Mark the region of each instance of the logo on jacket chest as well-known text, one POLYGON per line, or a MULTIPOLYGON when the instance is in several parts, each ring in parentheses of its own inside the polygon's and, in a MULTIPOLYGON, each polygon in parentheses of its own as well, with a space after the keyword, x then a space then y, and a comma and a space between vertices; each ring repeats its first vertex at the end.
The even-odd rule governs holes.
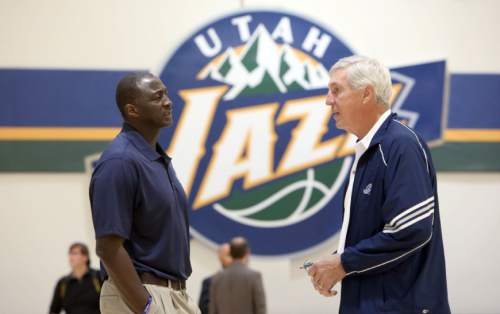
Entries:
POLYGON ((372 183, 368 183, 370 184, 367 184, 363 190, 363 194, 368 196, 369 194, 370 196, 372 189, 372 185, 373 187, 372 183))

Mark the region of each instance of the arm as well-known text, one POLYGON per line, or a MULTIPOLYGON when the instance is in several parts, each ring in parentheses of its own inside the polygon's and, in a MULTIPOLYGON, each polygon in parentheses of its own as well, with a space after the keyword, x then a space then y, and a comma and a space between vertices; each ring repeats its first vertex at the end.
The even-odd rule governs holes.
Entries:
POLYGON ((137 180, 136 170, 132 162, 118 158, 113 158, 102 163, 96 168, 92 177, 90 188, 90 196, 93 222, 96 235, 96 252, 102 261, 109 275, 116 284, 117 288, 132 311, 139 313, 143 311, 149 295, 147 291, 142 285, 138 275, 134 267, 130 256, 123 246, 124 239, 129 239, 132 231, 137 180))
POLYGON ((198 305, 202 313, 203 314, 208 314, 209 312, 209 301, 210 285, 211 277, 204 279, 202 283, 202 290, 200 294, 198 305))
POLYGON ((56 286, 54 290, 52 301, 51 301, 49 313, 52 314, 59 314, 62 309, 62 300, 60 290, 61 289, 60 287, 62 280, 60 280, 56 285, 56 286))
POLYGON ((434 205, 434 195, 431 176, 427 158, 430 158, 419 142, 402 140, 394 144, 386 167, 384 182, 384 190, 386 198, 381 209, 383 218, 385 224, 382 230, 371 237, 363 240, 351 247, 347 247, 341 256, 341 262, 348 276, 353 275, 374 274, 384 272, 400 264, 417 251, 424 247, 430 240, 432 236, 434 205))
POLYGON ((217 288, 216 276, 213 276, 211 282, 209 289, 209 301, 210 299, 209 306, 209 314, 218 314, 217 306, 216 302, 217 300, 216 296, 217 290, 216 292, 217 288))
POLYGON ((253 298, 255 313, 258 314, 265 314, 266 312, 266 301, 262 278, 261 274, 259 273, 253 283, 253 294, 254 298, 253 298))
POLYGON ((96 240, 96 254, 100 257, 106 268, 108 274, 113 280, 124 299, 135 313, 142 313, 146 305, 149 294, 142 284, 139 277, 127 252, 123 246, 123 239, 117 236, 104 236, 96 240))

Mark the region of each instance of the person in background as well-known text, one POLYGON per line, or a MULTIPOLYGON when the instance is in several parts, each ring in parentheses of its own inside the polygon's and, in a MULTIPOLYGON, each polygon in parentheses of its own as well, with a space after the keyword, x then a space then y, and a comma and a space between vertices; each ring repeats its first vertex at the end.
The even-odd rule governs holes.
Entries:
MULTIPOLYGON (((202 283, 202 289, 199 300, 198 304, 202 314, 209 314, 210 292, 210 288, 212 279, 216 275, 212 275, 212 276, 205 278, 202 283)), ((228 243, 225 243, 220 246, 218 250, 218 254, 219 260, 223 269, 224 269, 230 265, 232 261, 232 258, 230 254, 230 247, 228 243)))
POLYGON ((241 237, 235 237, 230 242, 230 254, 233 261, 228 267, 217 274, 213 277, 210 289, 210 293, 209 314, 266 314, 266 305, 265 294, 261 275, 259 272, 252 270, 247 266, 249 261, 250 253, 250 249, 247 240, 241 237))
POLYGON ((57 283, 50 306, 49 313, 54 314, 60 313, 62 309, 68 314, 99 314, 99 299, 102 282, 99 276, 98 271, 90 268, 89 248, 83 243, 73 243, 69 249, 69 262, 71 269, 71 273, 61 278, 57 283))

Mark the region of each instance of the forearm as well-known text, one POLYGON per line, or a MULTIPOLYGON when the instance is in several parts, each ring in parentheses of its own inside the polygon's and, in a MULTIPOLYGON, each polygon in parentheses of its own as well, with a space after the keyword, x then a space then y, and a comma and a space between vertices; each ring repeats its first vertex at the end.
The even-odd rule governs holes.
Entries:
POLYGON ((262 278, 261 279, 260 275, 255 288, 255 298, 254 303, 256 311, 255 313, 260 314, 265 314, 266 312, 266 301, 262 278))
POLYGON ((142 284, 129 255, 122 245, 122 240, 112 239, 106 237, 97 241, 97 252, 103 263, 109 276, 115 284, 126 302, 135 313, 142 313, 149 296, 147 291, 142 284))
POLYGON ((62 301, 60 293, 60 283, 58 283, 54 291, 52 300, 50 305, 49 312, 51 314, 59 314, 62 308, 62 301))
POLYGON ((208 309, 209 309, 208 313, 211 314, 218 314, 217 308, 216 305, 216 296, 215 289, 213 281, 212 284, 209 290, 209 296, 208 309))
POLYGON ((371 275, 381 273, 389 270, 406 260, 411 254, 420 249, 430 240, 432 224, 430 219, 428 225, 417 228, 406 234, 406 236, 401 238, 386 234, 381 232, 368 239, 363 240, 351 247, 347 247, 341 256, 341 262, 348 275, 361 274, 371 275))

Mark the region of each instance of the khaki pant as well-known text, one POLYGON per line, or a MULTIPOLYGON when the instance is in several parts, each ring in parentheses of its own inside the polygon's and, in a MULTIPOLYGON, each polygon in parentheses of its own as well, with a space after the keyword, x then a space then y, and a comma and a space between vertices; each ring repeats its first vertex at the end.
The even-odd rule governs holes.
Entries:
MULTIPOLYGON (((147 314, 202 314, 198 307, 188 295, 185 290, 178 291, 168 287, 146 284, 144 286, 152 297, 152 303, 147 314)), ((119 292, 114 283, 110 280, 106 280, 102 286, 100 298, 100 310, 102 314, 133 314, 133 312, 123 300, 119 292)))

